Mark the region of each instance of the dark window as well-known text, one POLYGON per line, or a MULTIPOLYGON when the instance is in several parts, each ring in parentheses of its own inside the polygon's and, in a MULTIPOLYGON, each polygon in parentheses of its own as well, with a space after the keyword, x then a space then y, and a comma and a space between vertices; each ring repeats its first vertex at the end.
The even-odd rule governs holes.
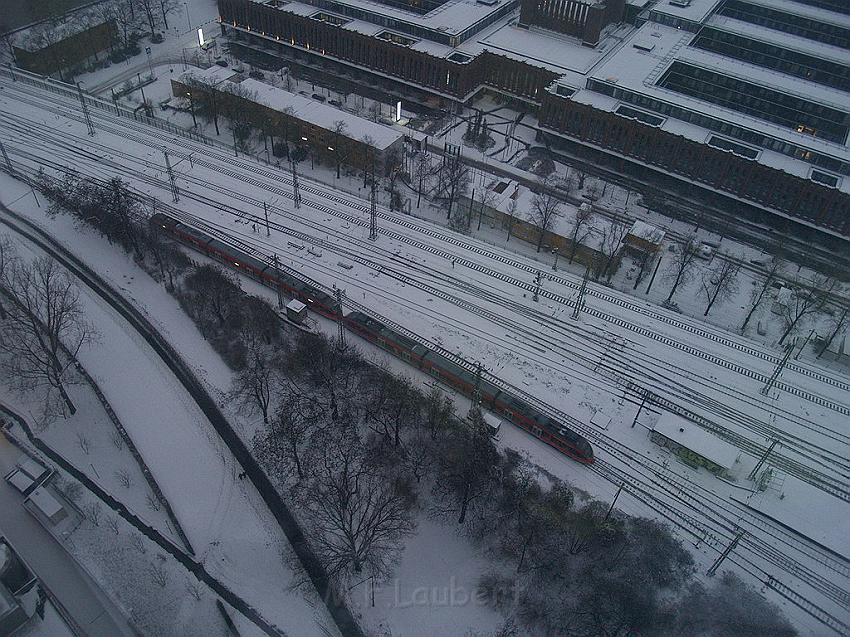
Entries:
POLYGON ((757 150, 747 147, 729 140, 724 139, 716 136, 713 136, 709 139, 708 144, 719 149, 731 152, 734 154, 747 159, 754 160, 758 157, 759 153, 757 150))
POLYGON ((811 177, 812 181, 828 186, 832 188, 837 188, 841 180, 836 176, 821 172, 816 170, 812 170, 811 177))

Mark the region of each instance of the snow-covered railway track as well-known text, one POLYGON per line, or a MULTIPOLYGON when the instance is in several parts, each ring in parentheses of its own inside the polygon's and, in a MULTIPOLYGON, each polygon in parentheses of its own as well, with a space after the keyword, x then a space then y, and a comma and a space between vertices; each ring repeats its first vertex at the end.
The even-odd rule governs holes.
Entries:
MULTIPOLYGON (((150 146, 146 140, 129 134, 128 127, 163 141, 203 152, 194 159, 198 164, 221 173, 267 189, 270 184, 246 176, 244 171, 291 186, 289 174, 261 165, 238 161, 238 172, 230 155, 215 149, 227 147, 213 140, 205 140, 205 146, 194 133, 189 133, 183 138, 161 132, 144 123, 116 115, 115 106, 98 98, 87 97, 88 103, 102 110, 94 112, 98 119, 121 123, 119 129, 109 128, 111 132, 150 146)), ((627 298, 607 292, 604 288, 591 286, 587 291, 588 295, 684 331, 776 365, 781 357, 730 337, 723 333, 632 301, 627 298)), ((398 215, 379 208, 378 215, 382 220, 462 249, 466 254, 470 252, 535 275, 541 268, 483 246, 470 244, 458 236, 425 223, 398 215)), ((21 86, 14 88, 63 106, 63 115, 81 120, 81 116, 68 104, 68 100, 77 100, 76 93, 70 89, 63 91, 53 82, 30 78, 24 78, 43 90, 28 90, 21 86), (52 93, 44 94, 45 84, 52 93)), ((368 206, 363 200, 353 196, 341 196, 302 177, 301 191, 361 212, 368 212, 368 206)), ((789 361, 786 369, 839 389, 850 391, 850 382, 803 364, 789 361)), ((837 411, 850 416, 850 408, 825 398, 780 382, 777 387, 798 397, 837 411)), ((428 244, 430 251, 464 266, 507 282, 514 283, 483 265, 464 258, 463 254, 451 253, 428 244)), ((622 327, 690 353, 693 348, 686 343, 648 330, 641 330, 631 321, 617 319, 622 327)), ((543 279, 576 289, 580 286, 579 278, 546 273, 543 279)), ((331 207, 322 208, 314 202, 312 207, 362 225, 364 221, 331 207)), ((380 232, 397 240, 416 245, 413 238, 381 228, 380 232)), ((750 377, 761 379, 743 365, 734 365, 726 368, 750 377)), ((722 365, 726 362, 719 356, 701 355, 704 360, 722 365)), ((558 296, 541 290, 540 295, 560 303, 558 296)), ((611 315, 598 311, 600 318, 608 320, 611 315)), ((527 290, 531 283, 519 281, 527 290)), ((8 71, 0 70, 0 77, 8 75, 8 71)), ((288 191, 277 194, 292 196, 288 191)))
MULTIPOLYGON (((757 456, 764 451, 764 447, 749 441, 744 437, 739 435, 731 435, 726 429, 713 424, 713 430, 725 435, 735 443, 757 456)), ((805 466, 797 464, 793 464, 793 462, 783 458, 780 454, 776 458, 780 463, 784 463, 784 467, 793 473, 802 477, 810 481, 817 478, 818 474, 805 466)), ((196 180, 191 177, 187 177, 187 180, 194 181, 207 188, 216 189, 223 194, 234 195, 222 187, 200 180, 196 180)), ((474 312, 476 309, 464 300, 456 297, 450 298, 443 295, 443 298, 455 304, 474 312)), ((117 168, 121 168, 121 165, 100 155, 94 155, 90 158, 101 165, 110 163, 117 168)), ((820 480, 818 486, 825 485, 832 492, 841 497, 847 497, 845 491, 832 487, 828 481, 820 480)), ((144 182, 160 187, 164 184, 164 180, 155 178, 148 175, 141 175, 144 182)), ((219 203, 208 198, 201 199, 195 196, 196 199, 214 207, 225 210, 219 203)), ((243 195, 238 198, 255 206, 261 205, 262 201, 252 199, 243 195)), ((514 304, 514 309, 531 315, 532 311, 527 308, 514 304)), ((325 243, 321 243, 326 249, 339 250, 338 245, 325 243)), ((367 265, 371 267, 381 267, 370 262, 368 263, 356 255, 351 256, 356 260, 360 259, 367 265)), ((306 235, 298 235, 303 240, 308 240, 315 244, 317 240, 306 235)), ((292 230, 288 228, 277 228, 278 230, 292 234, 292 230)), ((491 312, 486 318, 493 320, 498 319, 491 312)), ((431 293, 439 296, 443 293, 432 290, 427 290, 431 293)), ((34 136, 40 134, 34 130, 28 130, 29 133, 34 136)), ((810 457, 808 461, 818 461, 818 457, 810 457)), ((136 178, 140 178, 139 173, 131 173, 136 178)), ((541 345, 547 346, 550 344, 542 341, 541 345)), ((510 325, 509 328, 516 329, 516 325, 510 325)), ((616 370, 620 376, 622 374, 622 370, 616 370)), ((783 436, 783 440, 788 440, 788 436, 783 436)), ((768 431, 767 434, 776 433, 768 431)), ((414 284, 413 280, 408 282, 414 284)), ((538 320, 540 317, 533 317, 538 320)), ((294 218, 291 214, 289 218, 294 218)), ((277 212, 281 214, 282 210, 277 212)), ((255 219, 259 222, 262 220, 255 219)), ((81 152, 78 148, 77 152, 81 152)))

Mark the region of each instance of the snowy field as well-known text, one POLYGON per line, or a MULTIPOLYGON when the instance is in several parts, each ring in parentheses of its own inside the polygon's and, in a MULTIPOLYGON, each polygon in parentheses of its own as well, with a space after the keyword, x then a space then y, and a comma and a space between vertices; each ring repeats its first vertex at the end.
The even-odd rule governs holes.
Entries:
MULTIPOLYGON (((681 519, 683 537, 699 545, 708 563, 727 545, 738 525, 749 531, 732 562, 758 578, 772 577, 778 584, 766 593, 815 635, 821 628, 787 600, 809 599, 836 617, 847 616, 848 569, 830 565, 815 545, 764 520, 731 498, 746 499, 752 484, 746 477, 773 437, 784 441, 768 462, 781 473, 803 478, 829 495, 834 525, 846 520, 848 449, 847 379, 802 360, 788 366, 768 398, 759 393, 779 359, 776 351, 741 337, 590 284, 584 312, 577 320, 569 318, 581 279, 572 273, 545 273, 540 303, 531 300, 538 263, 417 220, 381 211, 379 242, 368 242, 367 202, 302 179, 300 209, 290 207, 291 188, 287 174, 230 156, 223 151, 172 137, 93 111, 97 136, 87 137, 74 102, 49 102, 37 91, 25 93, 3 79, 2 121, 8 132, 5 143, 13 163, 21 168, 57 170, 72 166, 83 174, 119 175, 137 189, 171 204, 160 148, 165 143, 178 166, 179 212, 264 254, 277 253, 289 267, 326 285, 343 287, 349 297, 432 341, 481 363, 500 378, 569 416, 592 443, 607 474, 587 472, 510 428, 503 443, 528 451, 539 465, 602 498, 616 489, 600 477, 628 477, 636 495, 638 485, 654 485, 655 492, 636 500, 624 494, 617 504, 626 511, 647 515, 652 509, 683 512, 683 496, 700 504, 681 519), (728 483, 686 466, 647 440, 647 430, 653 425, 659 408, 650 406, 632 427, 639 397, 623 390, 628 383, 665 397, 738 444, 743 451, 728 483), (270 203, 271 236, 266 236, 262 218, 262 202, 270 203)), ((145 307, 184 352, 198 337, 186 318, 160 316, 163 291, 117 264, 110 278, 145 307)), ((193 360, 213 386, 227 388, 227 372, 209 358, 195 354, 193 360)), ((776 500, 775 510, 784 510, 781 483, 758 497, 776 500)), ((103 258, 100 239, 88 238, 91 258, 103 258)), ((24 191, 10 185, 7 192, 24 194, 27 211, 38 215, 24 191)), ((49 226, 71 233, 68 219, 56 219, 49 226)), ((197 530, 199 542, 211 542, 214 534, 197 530)), ((163 473, 169 477, 172 458, 161 458, 163 473)), ((128 399, 127 418, 142 419, 128 399)), ((117 401, 131 398, 118 386, 117 401)), ((76 250, 85 250, 77 237, 70 241, 76 250)), ((105 363, 92 356, 93 371, 105 363)), ((198 470, 211 472, 217 461, 198 470)), ((203 510, 201 520, 214 514, 203 510)))

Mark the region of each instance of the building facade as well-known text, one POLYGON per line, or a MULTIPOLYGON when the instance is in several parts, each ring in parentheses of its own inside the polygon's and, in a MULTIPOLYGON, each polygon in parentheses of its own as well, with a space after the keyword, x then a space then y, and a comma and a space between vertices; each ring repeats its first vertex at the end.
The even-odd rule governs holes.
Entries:
POLYGON ((541 129, 553 147, 562 143, 600 163, 685 189, 700 187, 719 205, 732 204, 733 212, 789 229, 798 228, 832 242, 850 239, 850 13, 837 6, 798 0, 674 0, 453 0, 431 5, 359 0, 218 0, 222 27, 238 30, 266 49, 285 57, 307 55, 425 91, 448 102, 467 102, 482 90, 493 89, 515 99, 537 114, 541 129), (620 22, 626 15, 634 19, 635 25, 620 22))

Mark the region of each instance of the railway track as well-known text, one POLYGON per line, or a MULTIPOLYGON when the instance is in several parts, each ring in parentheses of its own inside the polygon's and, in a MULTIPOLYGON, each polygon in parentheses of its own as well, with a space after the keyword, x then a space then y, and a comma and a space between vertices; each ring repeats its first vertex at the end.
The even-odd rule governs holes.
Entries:
MULTIPOLYGON (((700 523, 697 518, 685 512, 680 512, 675 515, 683 515, 687 520, 688 524, 695 528, 697 533, 701 532, 706 533, 707 526, 703 523, 700 523)), ((600 471, 605 472, 608 478, 623 478, 628 475, 615 467, 602 464, 600 464, 600 471)), ((825 590, 819 591, 828 596, 829 599, 844 599, 842 592, 829 589, 829 586, 825 587, 821 584, 817 584, 825 590), (829 595, 833 595, 830 598, 829 595)), ((650 488, 645 485, 641 486, 640 484, 636 483, 632 485, 632 490, 639 494, 644 493, 643 497, 648 498, 651 493, 648 496, 646 492, 650 488), (643 492, 640 490, 643 489, 643 492)), ((413 284, 416 282, 411 279, 407 279, 413 284)), ((304 240, 308 240, 308 236, 304 236, 304 240)), ((722 537, 718 535, 718 540, 722 539, 722 537)), ((299 272, 298 276, 304 277, 299 272)), ((564 421, 570 422, 570 418, 564 421)), ((659 485, 653 485, 653 489, 659 485)), ((690 507, 695 510, 698 507, 690 507)), ((671 515, 670 510, 667 515, 671 515)), ((551 409, 547 410, 551 413, 551 409)), ((656 506, 659 506, 656 502, 656 506)), ((793 568, 792 566, 787 568, 793 568)), ((778 582, 776 585, 779 586, 778 582)))
MULTIPOLYGON (((491 276, 499 276, 504 280, 512 281, 515 285, 521 283, 514 279, 509 279, 506 275, 490 270, 486 273, 491 276)), ((812 473, 809 471, 801 471, 792 466, 791 471, 808 479, 811 479, 812 473)), ((762 450, 758 445, 754 446, 748 442, 744 447, 756 453, 762 450)), ((421 248, 433 253, 433 246, 420 242, 421 248)), ((352 222, 362 224, 364 220, 349 216, 348 217, 352 222)), ((565 297, 561 297, 561 301, 566 305, 569 305, 573 302, 565 297)), ((742 437, 733 438, 733 442, 747 441, 742 437)), ((248 202, 254 205, 258 205, 263 202, 256 200, 248 202)), ((713 430, 722 432, 726 430, 715 426, 713 430)), ((845 493, 831 488, 832 492, 838 494, 845 493)), ((92 159, 103 161, 103 157, 96 156, 92 159)), ((326 208, 323 211, 333 214, 333 210, 326 208)), ((461 304, 464 302, 455 300, 453 301, 457 304, 461 304)), ((148 183, 153 183, 149 178, 148 183)), ((256 185, 262 185, 259 181, 256 185)), ((248 200, 243 197, 243 200, 248 200)), ((285 195, 287 193, 280 193, 285 195)))
MULTIPOLYGON (((780 361, 780 357, 705 326, 682 320, 673 313, 656 310, 621 296, 606 292, 604 287, 592 285, 588 289, 588 295, 659 322, 775 365, 780 361)), ((462 237, 431 225, 397 215, 379 207, 378 216, 383 220, 425 236, 530 274, 536 274, 540 268, 483 246, 469 243, 462 237)), ((245 175, 245 170, 264 178, 291 185, 291 176, 260 164, 242 164, 239 171, 208 160, 201 154, 193 159, 197 164, 220 173, 265 189, 269 188, 269 183, 245 175)), ((493 270, 479 263, 465 259, 460 255, 439 249, 432 245, 419 242, 409 236, 381 227, 379 233, 419 248, 427 244, 433 253, 463 265, 468 268, 513 284, 520 284, 528 290, 531 284, 493 270)), ((104 110, 107 118, 121 123, 120 128, 106 127, 110 132, 146 145, 151 145, 145 139, 129 134, 127 127, 140 130, 165 142, 176 142, 174 135, 150 130, 149 125, 130 118, 109 115, 117 112, 115 107, 101 99, 89 96, 87 102, 104 110)), ((300 181, 302 191, 336 204, 341 204, 362 213, 370 211, 368 204, 351 196, 341 196, 302 177, 300 181)), ((807 365, 789 361, 785 369, 834 387, 850 392, 850 383, 844 380, 807 365)), ((790 390, 788 385, 779 382, 778 387, 798 397, 835 410, 844 415, 850 414, 850 408, 801 390, 790 390)), ((363 226, 364 220, 334 208, 313 202, 313 208, 363 226)), ((546 273, 543 279, 578 290, 581 281, 576 277, 546 273)), ((206 146, 203 153, 219 162, 230 164, 229 146, 204 138, 204 142, 215 148, 228 149, 227 155, 217 154, 206 146)), ((47 88, 65 96, 66 99, 77 99, 76 92, 50 82, 47 88)), ((645 337, 660 340, 651 330, 634 330, 635 323, 618 319, 624 323, 620 326, 635 331, 645 337)), ((688 345, 668 336, 664 344, 687 351, 688 345)), ((63 114, 81 121, 81 117, 74 112, 63 102, 63 114)), ((542 289, 540 295, 557 302, 563 299, 542 289)), ((201 143, 196 134, 184 131, 186 138, 192 143, 201 143)), ((718 365, 722 357, 707 355, 703 359, 718 365)), ((43 80, 25 78, 41 88, 45 89, 43 80)), ((729 368, 740 373, 748 367, 729 368)), ((43 91, 30 93, 43 98, 43 91)), ((610 314, 599 312, 607 320, 610 314)), ((0 68, 0 78, 5 72, 0 68)), ((284 197, 289 192, 279 192, 284 197)))

